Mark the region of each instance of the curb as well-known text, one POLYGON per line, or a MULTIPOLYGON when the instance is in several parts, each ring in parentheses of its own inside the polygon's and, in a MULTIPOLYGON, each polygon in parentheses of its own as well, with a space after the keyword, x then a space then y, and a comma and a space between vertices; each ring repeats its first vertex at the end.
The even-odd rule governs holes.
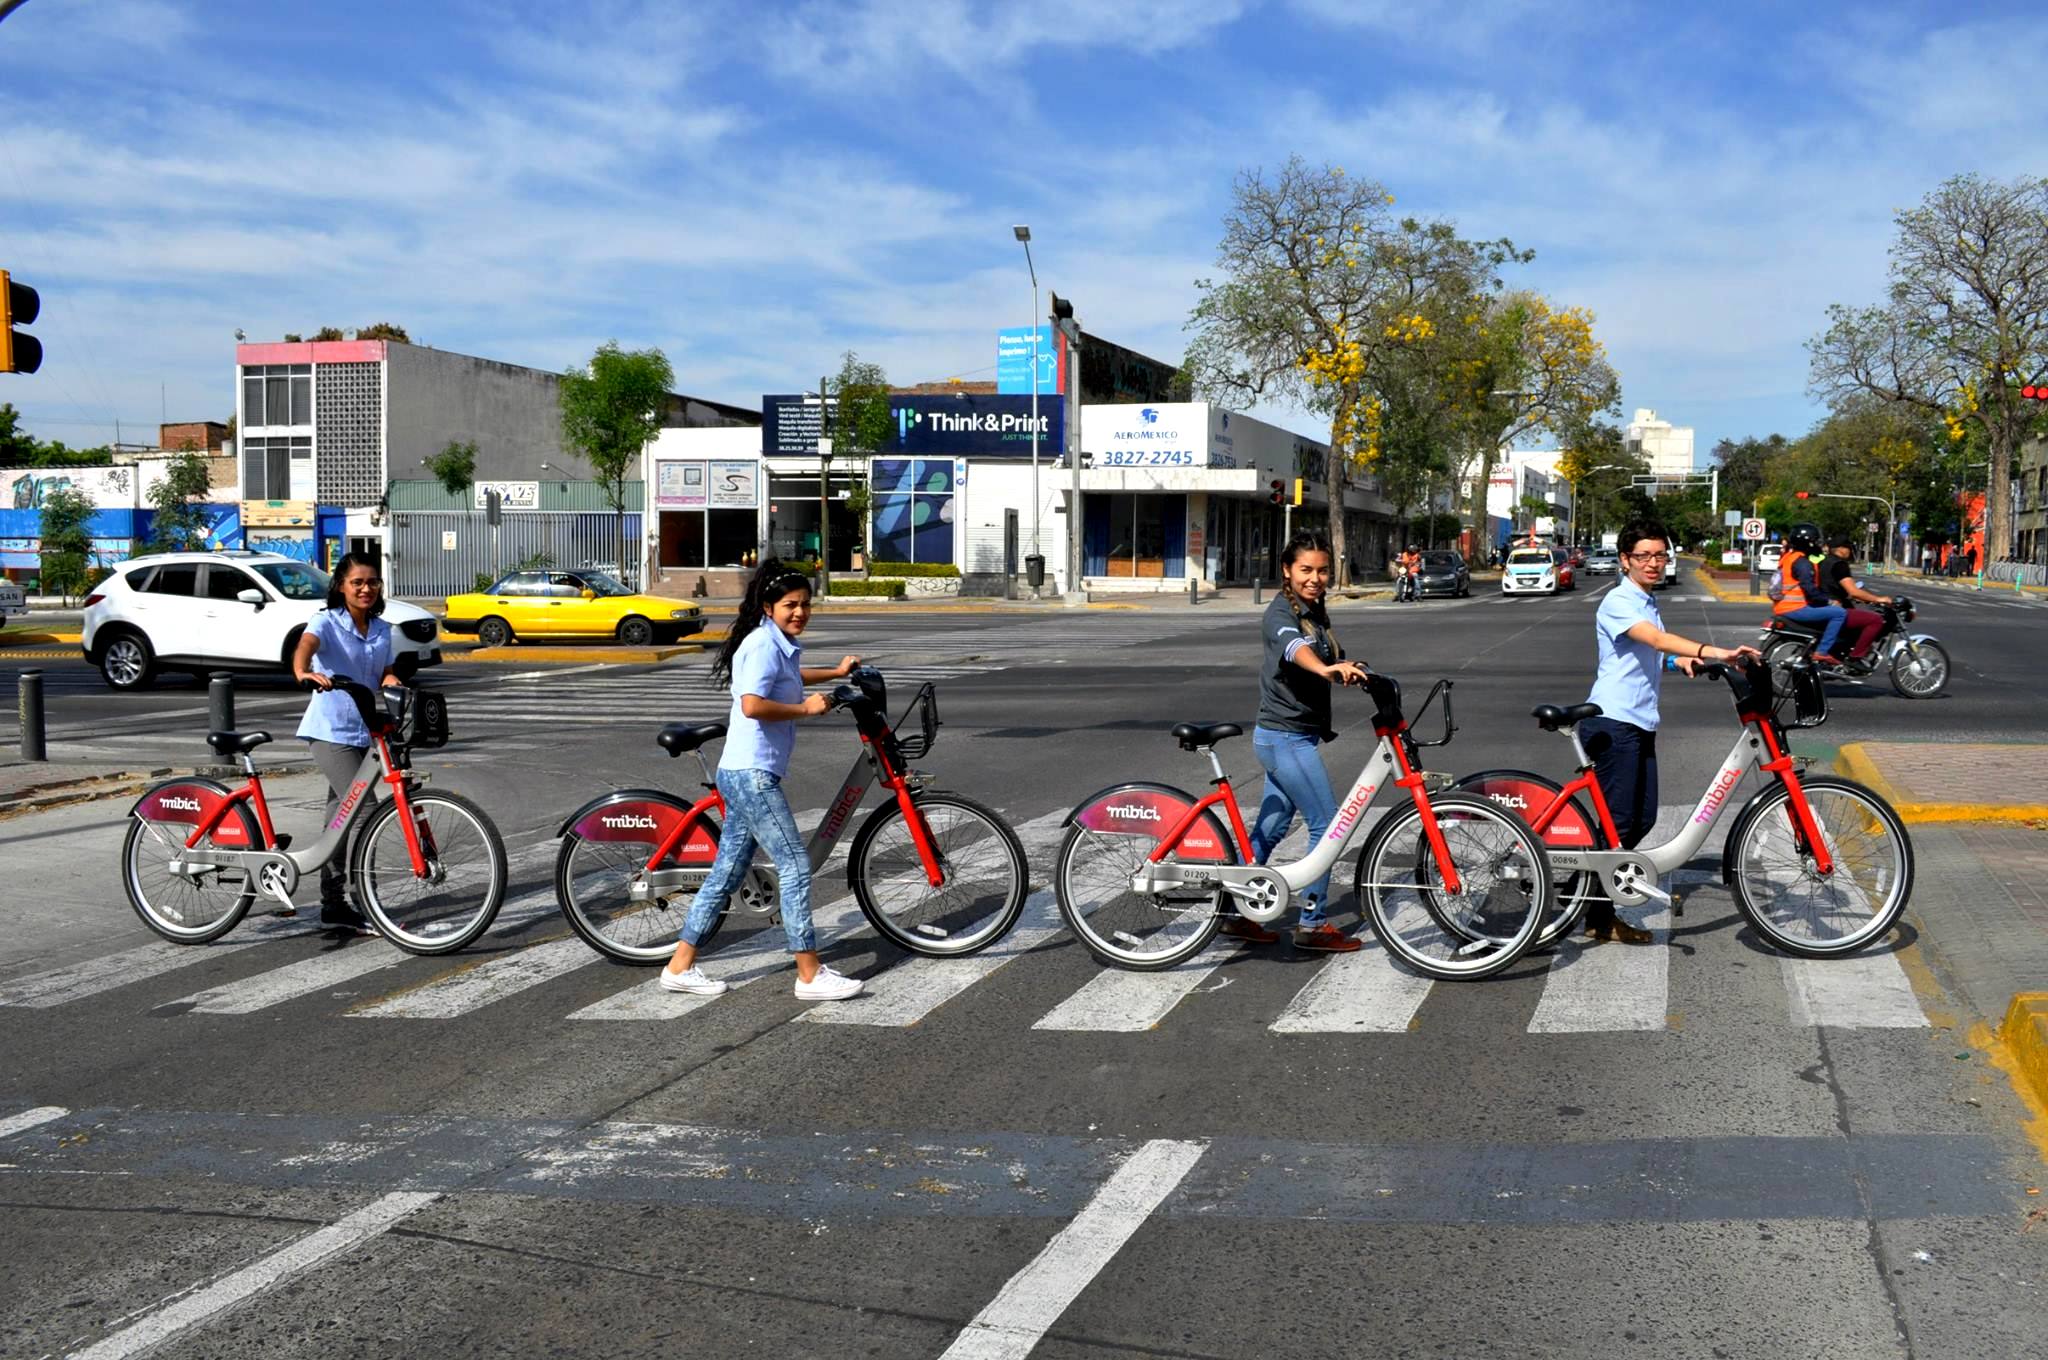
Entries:
POLYGON ((39 646, 62 645, 74 645, 82 643, 82 633, 59 633, 30 631, 14 633, 0 633, 0 653, 11 651, 16 644, 39 646))
MULTIPOLYGON (((32 787, 0 799, 0 820, 81 803, 138 793, 158 780, 176 776, 195 775, 226 780, 240 775, 236 767, 221 765, 175 765, 141 770, 121 770, 64 780, 32 787)), ((262 773, 266 779, 315 772, 319 768, 308 760, 263 766, 262 773)))
POLYGON ((1737 592, 1728 589, 1714 579, 1703 569, 1697 567, 1693 569, 1696 578, 1705 589, 1721 602, 1738 602, 1747 604, 1761 602, 1768 604, 1769 596, 1760 594, 1751 594, 1746 591, 1737 592))
POLYGON ((657 664, 679 656, 704 652, 706 647, 700 644, 681 644, 653 648, 595 647, 553 647, 516 644, 502 648, 477 648, 468 650, 443 652, 443 664, 519 664, 548 663, 657 664))
POLYGON ((1996 1034, 2012 1063, 2010 1076, 2032 1096, 2036 1113, 2048 1115, 2048 991, 2016 993, 1996 1034))
POLYGON ((1961 822, 2023 823, 2048 820, 2048 805, 2026 805, 1946 802, 1913 800, 1883 777, 1864 749, 1864 743, 1854 742, 1840 746, 1834 763, 1838 773, 1868 787, 1891 805, 1903 821, 1909 824, 1922 823, 1961 822))

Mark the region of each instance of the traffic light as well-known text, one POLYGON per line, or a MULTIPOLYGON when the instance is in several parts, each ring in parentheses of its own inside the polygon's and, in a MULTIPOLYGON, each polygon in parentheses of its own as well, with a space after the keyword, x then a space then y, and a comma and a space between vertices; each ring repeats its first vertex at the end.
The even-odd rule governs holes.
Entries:
POLYGON ((1270 488, 1269 502, 1275 506, 1285 504, 1285 483, 1280 479, 1273 479, 1270 483, 1270 488))
POLYGON ((2048 385, 2030 385, 2021 387, 2020 395, 2024 398, 2039 401, 2048 402, 2048 385))
POLYGON ((37 319, 40 304, 38 292, 27 285, 14 282, 5 270, 0 270, 0 373, 9 372, 31 374, 39 370, 43 353, 41 343, 34 336, 14 331, 13 326, 31 324, 37 319))
POLYGON ((1803 490, 1794 492, 1795 499, 1803 501, 1810 498, 1812 493, 1803 490))
POLYGON ((1292 504, 1297 507, 1302 506, 1305 500, 1305 479, 1297 477, 1293 480, 1292 504))

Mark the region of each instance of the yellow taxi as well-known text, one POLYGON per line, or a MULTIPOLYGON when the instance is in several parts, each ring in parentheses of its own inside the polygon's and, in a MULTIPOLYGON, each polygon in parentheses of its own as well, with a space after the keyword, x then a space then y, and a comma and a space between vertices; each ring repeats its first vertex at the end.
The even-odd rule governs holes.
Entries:
POLYGON ((548 569, 510 571, 487 590, 448 597, 443 631, 452 634, 474 634, 482 646, 502 646, 520 639, 540 641, 568 637, 614 637, 625 645, 644 646, 701 632, 703 626, 702 611, 694 604, 636 592, 606 572, 590 568, 548 569))

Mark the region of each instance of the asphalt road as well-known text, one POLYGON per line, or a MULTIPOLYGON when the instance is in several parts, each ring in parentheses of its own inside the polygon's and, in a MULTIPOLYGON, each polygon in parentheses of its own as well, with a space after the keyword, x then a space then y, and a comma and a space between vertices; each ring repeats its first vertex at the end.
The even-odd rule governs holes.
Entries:
MULTIPOLYGON (((126 909, 115 873, 121 807, 79 806, 0 824, 9 885, 0 894, 1 1355, 495 1354, 996 1356, 2000 1356, 2032 1353, 2048 1321, 2048 1232, 2023 1232, 2041 1170, 2007 1088, 1963 1039, 1966 1022, 1915 934, 1859 961, 1800 963, 1764 951, 1719 885, 1682 872, 1683 919, 1649 916, 1659 947, 1566 948, 1485 983, 1431 985, 1395 971, 1376 947, 1334 962, 1281 949, 1215 950, 1166 975, 1105 972, 1050 922, 1048 893, 1033 896, 1020 947, 960 967, 907 959, 860 928, 829 868, 817 894, 828 959, 870 980, 870 996, 829 1009, 795 1002, 772 939, 737 921, 714 944, 748 985, 694 1008, 588 952, 552 914, 552 836, 562 814, 602 788, 695 781, 650 742, 659 722, 723 712, 694 664, 658 668, 449 674, 456 744, 422 764, 489 807, 512 845, 514 891, 498 929, 462 956, 431 961, 255 917, 209 949, 156 944, 126 909)), ((926 767, 1018 825, 1042 883, 1064 809, 1100 785, 1140 777, 1200 787, 1206 770, 1162 734, 1175 719, 1249 719, 1258 652, 1249 608, 1032 616, 820 617, 806 646, 813 660, 859 650, 891 673, 894 693, 934 678, 946 724, 926 767)), ((1418 697, 1437 676, 1455 677, 1459 734, 1434 767, 1527 766, 1563 775, 1570 747, 1528 720, 1529 706, 1585 696, 1592 591, 1571 598, 1344 608, 1339 638, 1418 697)), ((1837 690, 1834 719, 1798 749, 1887 735, 2041 738, 2038 606, 1940 597, 1921 616, 1959 663, 1951 696, 1928 704, 1837 690)), ((52 685, 61 734, 99 749, 196 752, 202 691, 115 696, 52 685)), ((1680 819, 1734 736, 1725 688, 1667 682, 1662 777, 1680 819)), ((816 815, 854 751, 842 719, 807 724, 789 785, 793 806, 816 815)), ((1681 586, 1666 623, 1718 642, 1747 640, 1759 611, 1705 602, 1681 586)), ((1372 738, 1341 698, 1330 768, 1346 779, 1372 738)), ((300 697, 244 693, 244 714, 289 729, 300 697)), ((284 826, 304 825, 319 788, 282 780, 284 826)), ((1258 785, 1247 739, 1223 748, 1248 798, 1258 785)))

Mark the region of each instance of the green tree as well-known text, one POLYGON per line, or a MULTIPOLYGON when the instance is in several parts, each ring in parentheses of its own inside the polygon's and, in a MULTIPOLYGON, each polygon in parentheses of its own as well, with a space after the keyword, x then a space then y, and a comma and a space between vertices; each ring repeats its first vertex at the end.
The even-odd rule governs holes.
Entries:
POLYGON ((427 462, 428 470, 450 495, 466 497, 474 484, 477 450, 475 443, 451 440, 427 462))
POLYGON ((82 491, 66 486, 49 492, 42 498, 40 531, 41 587, 43 593, 60 595, 68 599, 83 592, 89 578, 92 544, 89 526, 95 510, 94 502, 82 491))
MULTIPOLYGON (((827 430, 832 439, 831 454, 821 460, 821 476, 826 478, 831 460, 843 455, 861 460, 861 476, 846 504, 858 543, 865 543, 864 524, 872 500, 868 485, 873 455, 885 447, 893 424, 888 380, 881 365, 861 360, 853 350, 843 353, 839 371, 826 385, 836 403, 828 409, 827 430)), ((820 552, 829 564, 829 496, 821 502, 820 552)), ((829 594, 829 565, 823 583, 829 594)))
POLYGON ((355 338, 359 340, 389 340, 404 343, 410 343, 409 335, 403 326, 387 322, 379 322, 357 330, 355 338))
POLYGON ((345 331, 341 328, 329 326, 322 326, 312 337, 313 342, 330 342, 341 341, 347 338, 345 331))
POLYGON ((1617 526, 1632 513, 1654 510, 1647 498, 1633 488, 1632 478, 1649 467, 1643 455, 1628 451, 1620 429, 1611 423, 1594 418, 1575 426, 1564 439, 1565 447, 1558 464, 1559 475, 1572 485, 1573 535, 1576 540, 1589 540, 1601 534, 1609 523, 1617 526))
POLYGON ((1862 393, 1941 417, 1953 443, 1974 429, 1983 434, 1988 472, 1985 552, 1996 557, 2011 545, 2011 472, 2013 455, 2039 421, 2039 407, 2019 394, 2022 386, 2048 381, 2048 179, 2023 178, 2005 182, 1965 174, 1946 181, 1914 207, 1896 213, 1886 302, 1866 307, 1830 306, 1828 328, 1809 342, 1811 388, 1832 405, 1862 393))
POLYGON ((1380 407, 1372 384, 1388 351, 1427 340, 1434 329, 1424 310, 1434 296, 1490 286, 1500 265, 1519 256, 1508 242, 1473 243, 1459 238, 1452 224, 1394 217, 1392 195, 1376 182, 1348 177, 1340 166, 1312 167, 1296 155, 1270 179, 1256 168, 1237 175, 1218 253, 1221 280, 1197 279, 1200 296, 1186 327, 1195 333, 1183 365, 1192 389, 1205 398, 1248 404, 1274 399, 1294 399, 1330 417, 1330 451, 1323 477, 1339 571, 1350 577, 1343 495, 1354 473, 1377 461, 1380 407))
POLYGON ((38 443, 35 438, 20 428, 20 414, 11 403, 0 403, 0 466, 32 466, 38 443))
POLYGON ((672 367, 659 348, 630 352, 609 340, 595 351, 588 366, 566 370, 560 383, 559 402, 564 448, 586 460, 617 520, 620 576, 631 583, 638 575, 626 532, 626 485, 639 474, 643 451, 661 428, 662 412, 674 382, 672 367))
POLYGON ((1752 436, 1737 440, 1722 439, 1716 443, 1711 455, 1720 472, 1720 498, 1724 505, 1748 511, 1763 490, 1771 464, 1788 450, 1789 443, 1784 436, 1776 433, 1761 439, 1752 436))
POLYGON ((166 462, 163 476, 150 488, 149 499, 153 512, 149 545, 155 551, 193 551, 204 546, 206 516, 204 506, 210 487, 208 463, 188 444, 187 448, 166 462))

